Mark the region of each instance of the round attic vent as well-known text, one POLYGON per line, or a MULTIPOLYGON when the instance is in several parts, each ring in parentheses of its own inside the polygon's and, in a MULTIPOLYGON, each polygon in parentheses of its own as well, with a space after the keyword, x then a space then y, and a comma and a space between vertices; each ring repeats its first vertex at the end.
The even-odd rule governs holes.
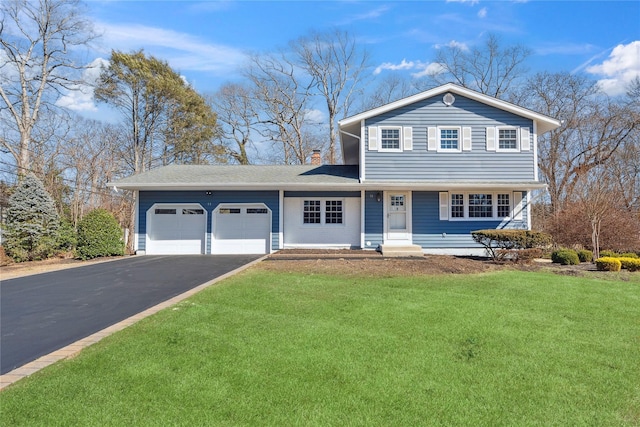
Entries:
POLYGON ((455 101, 455 97, 450 93, 446 93, 443 98, 443 103, 447 106, 451 106, 455 101))

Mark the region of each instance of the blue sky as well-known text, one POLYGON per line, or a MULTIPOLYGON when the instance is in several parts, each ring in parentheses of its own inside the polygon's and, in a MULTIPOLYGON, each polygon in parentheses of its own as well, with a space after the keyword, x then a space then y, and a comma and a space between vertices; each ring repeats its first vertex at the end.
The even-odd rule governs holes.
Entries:
MULTIPOLYGON (((237 1, 92 1, 87 4, 89 16, 102 36, 87 57, 88 62, 101 58, 108 59, 111 48, 127 52, 139 49, 165 60, 201 93, 213 92, 224 82, 236 79, 247 52, 263 52, 286 46, 289 41, 304 35, 310 30, 329 30, 335 28, 349 31, 371 52, 372 74, 399 73, 418 75, 430 64, 438 48, 453 42, 467 48, 482 42, 488 33, 496 34, 506 44, 523 44, 534 50, 528 64, 532 72, 540 71, 586 73, 600 81, 610 94, 619 94, 626 82, 640 73, 640 1, 483 1, 479 0, 431 1, 237 1)), ((91 108, 91 99, 74 96, 66 104, 79 110, 91 108)))

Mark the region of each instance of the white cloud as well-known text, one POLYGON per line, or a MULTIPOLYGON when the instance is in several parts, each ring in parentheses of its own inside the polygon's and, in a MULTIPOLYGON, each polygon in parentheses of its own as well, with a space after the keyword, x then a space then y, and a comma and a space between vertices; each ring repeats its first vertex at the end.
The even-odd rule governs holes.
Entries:
POLYGON ((148 53, 167 61, 171 67, 179 71, 204 71, 217 73, 222 75, 233 70, 246 59, 245 55, 238 49, 223 45, 212 43, 192 35, 165 29, 136 24, 129 25, 123 24, 107 24, 103 23, 95 26, 103 33, 103 43, 111 49, 120 50, 127 52, 142 48, 148 53))
POLYGON ((307 120, 313 123, 324 123, 325 119, 325 114, 321 111, 317 109, 311 109, 305 111, 305 120, 307 120))
POLYGON ((403 70, 411 70, 416 71, 410 74, 413 78, 418 78, 434 74, 438 74, 444 71, 444 67, 439 63, 428 63, 420 61, 408 61, 404 58, 400 63, 396 64, 388 62, 379 65, 372 74, 377 75, 386 70, 396 71, 403 70))
POLYGON ((445 71, 445 67, 442 64, 433 62, 435 63, 424 64, 421 71, 414 73, 412 73, 412 77, 417 78, 424 77, 430 75, 434 75, 439 74, 445 71))
POLYGON ((89 64, 83 73, 82 79, 84 83, 75 85, 75 89, 69 91, 56 101, 56 105, 78 112, 98 111, 94 101, 94 87, 103 66, 108 66, 109 62, 102 58, 97 58, 89 64))
POLYGON ((456 40, 452 40, 448 43, 443 45, 437 43, 434 47, 437 49, 444 47, 459 48, 460 50, 467 51, 469 50, 468 46, 464 43, 460 42, 457 42, 456 40))
POLYGON ((634 79, 640 76, 640 41, 634 41, 626 45, 620 44, 613 49, 607 59, 601 63, 586 68, 587 72, 602 77, 598 82, 603 91, 613 96, 624 93, 628 84, 634 79))
POLYGON ((478 11, 477 16, 480 18, 485 18, 487 15, 488 10, 487 10, 486 6, 478 11))
POLYGON ((413 61, 407 61, 404 58, 399 64, 395 64, 388 62, 386 62, 378 66, 373 72, 374 75, 378 75, 384 70, 406 70, 413 69, 417 64, 413 61))

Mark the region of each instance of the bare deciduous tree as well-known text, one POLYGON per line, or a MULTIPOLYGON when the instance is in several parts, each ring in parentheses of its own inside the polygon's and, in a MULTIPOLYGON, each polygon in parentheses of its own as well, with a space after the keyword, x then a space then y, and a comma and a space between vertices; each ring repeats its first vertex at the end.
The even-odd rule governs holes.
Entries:
POLYGON ((210 102, 217 114, 219 130, 218 137, 227 154, 237 163, 245 165, 251 163, 247 151, 252 144, 252 132, 258 121, 258 115, 254 109, 254 101, 251 89, 244 85, 240 84, 229 83, 224 85, 214 94, 210 98, 210 102))
POLYGON ((16 132, 3 136, 2 143, 15 159, 19 174, 31 168, 32 133, 38 122, 40 113, 44 109, 54 110, 56 100, 61 90, 76 90, 78 82, 78 71, 83 68, 75 63, 71 52, 74 48, 85 45, 95 37, 88 20, 80 13, 81 9, 79 0, 40 0, 36 1, 6 0, 0 3, 0 100, 0 119, 16 132))
POLYGON ((375 108, 412 95, 416 94, 419 90, 412 81, 397 74, 388 74, 382 78, 374 88, 367 96, 362 98, 360 109, 363 111, 375 108))
POLYGON ((328 116, 329 133, 328 160, 331 165, 336 163, 336 148, 338 136, 336 129, 336 119, 347 116, 354 96, 362 90, 360 84, 363 77, 363 72, 368 66, 369 53, 364 49, 359 48, 354 37, 344 31, 337 30, 332 32, 314 32, 291 43, 291 47, 295 54, 298 63, 312 79, 312 86, 320 93, 326 104, 328 116))
POLYGON ((570 200, 580 179, 600 165, 607 164, 625 141, 636 132, 640 125, 637 115, 632 113, 627 106, 613 101, 600 92, 596 83, 583 76, 564 73, 541 73, 532 77, 521 89, 519 102, 534 110, 561 120, 561 127, 538 138, 539 150, 539 167, 543 178, 548 184, 552 212, 562 209, 565 201, 570 200))
POLYGON ((501 98, 505 97, 515 85, 518 79, 522 78, 528 71, 525 65, 525 61, 531 55, 531 50, 523 45, 516 45, 503 47, 499 38, 493 34, 489 34, 483 45, 468 47, 458 44, 452 44, 439 48, 434 61, 440 65, 439 69, 429 74, 429 78, 438 85, 450 82, 454 82, 460 85, 494 97, 501 98))
POLYGON ((245 75, 252 84, 256 103, 255 111, 259 111, 260 135, 281 148, 282 162, 285 164, 305 164, 313 149, 320 148, 313 145, 311 136, 312 125, 308 117, 311 83, 303 80, 296 72, 296 65, 282 52, 273 54, 261 55, 255 55, 250 58, 250 63, 244 71, 245 75))

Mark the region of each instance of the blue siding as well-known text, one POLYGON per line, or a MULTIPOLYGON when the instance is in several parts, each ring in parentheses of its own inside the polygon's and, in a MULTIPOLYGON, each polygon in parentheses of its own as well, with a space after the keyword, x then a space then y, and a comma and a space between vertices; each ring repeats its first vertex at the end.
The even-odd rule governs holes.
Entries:
POLYGON ((146 250, 146 213, 151 206, 156 203, 199 203, 207 212, 207 232, 206 253, 211 253, 212 214, 214 209, 221 203, 264 203, 272 210, 272 249, 277 250, 279 246, 279 191, 214 191, 208 196, 205 191, 139 191, 138 240, 138 250, 146 250))
POLYGON ((376 197, 378 192, 374 191, 367 191, 365 194, 364 207, 365 205, 365 212, 364 216, 365 224, 364 228, 365 236, 365 248, 375 248, 379 245, 383 244, 383 201, 377 202, 376 197), (366 242, 371 242, 371 246, 367 246, 366 242))
MULTIPOLYGON (((496 228, 521 229, 527 229, 527 217, 525 208, 522 220, 498 221, 440 221, 439 216, 439 192, 412 192, 413 243, 421 246, 426 249, 433 248, 464 248, 481 247, 472 240, 470 233, 475 230, 496 228)), ((526 206, 526 192, 523 192, 523 205, 526 206)))
POLYGON ((516 153, 486 151, 486 127, 503 125, 523 127, 528 127, 533 138, 533 124, 531 120, 516 115, 461 96, 457 95, 453 106, 447 107, 442 103, 442 96, 438 96, 409 105, 366 120, 366 126, 364 142, 365 152, 365 179, 370 180, 400 181, 433 180, 493 180, 498 181, 521 180, 534 180, 534 164, 533 143, 530 150, 516 153), (427 151, 427 127, 432 126, 467 126, 472 128, 472 150, 467 152, 453 153, 439 153, 435 151, 427 151), (368 126, 411 126, 413 131, 413 150, 401 152, 381 152, 368 150, 368 126))

